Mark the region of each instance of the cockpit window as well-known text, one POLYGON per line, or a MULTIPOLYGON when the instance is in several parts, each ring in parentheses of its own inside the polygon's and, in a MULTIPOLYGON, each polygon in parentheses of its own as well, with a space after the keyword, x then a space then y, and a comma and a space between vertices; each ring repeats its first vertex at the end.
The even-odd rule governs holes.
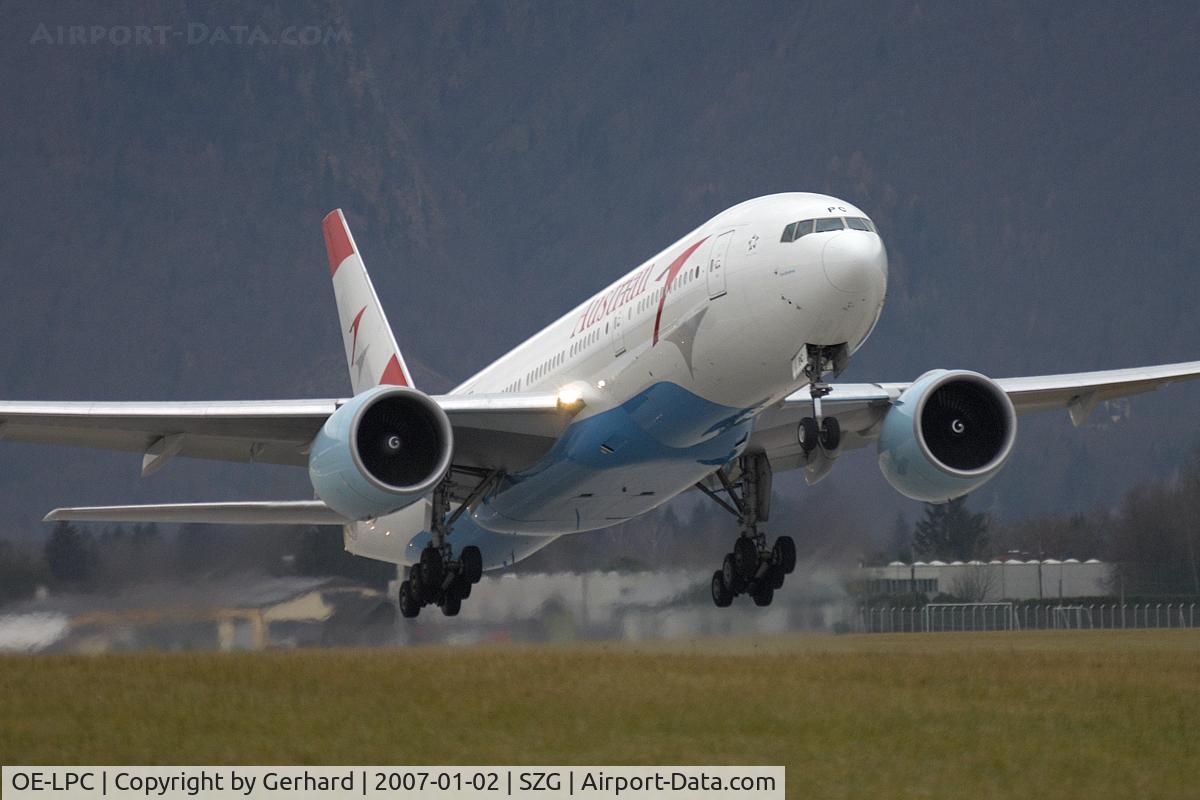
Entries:
POLYGON ((808 219, 789 224, 785 229, 781 238, 781 242, 791 242, 814 232, 814 219, 808 219))
POLYGON ((815 233, 834 231, 843 230, 844 226, 842 218, 838 217, 832 218, 823 218, 815 220, 815 233))
POLYGON ((861 218, 847 217, 846 220, 847 227, 854 230, 873 232, 873 227, 870 222, 870 221, 865 218, 861 218))

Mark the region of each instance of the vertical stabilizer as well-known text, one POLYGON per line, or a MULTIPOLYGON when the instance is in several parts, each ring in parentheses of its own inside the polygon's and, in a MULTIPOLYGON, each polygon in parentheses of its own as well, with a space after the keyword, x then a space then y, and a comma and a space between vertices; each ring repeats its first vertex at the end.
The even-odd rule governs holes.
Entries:
POLYGON ((381 384, 413 386, 412 379, 365 268, 364 264, 341 209, 328 213, 323 222, 323 230, 353 392, 357 394, 381 384))

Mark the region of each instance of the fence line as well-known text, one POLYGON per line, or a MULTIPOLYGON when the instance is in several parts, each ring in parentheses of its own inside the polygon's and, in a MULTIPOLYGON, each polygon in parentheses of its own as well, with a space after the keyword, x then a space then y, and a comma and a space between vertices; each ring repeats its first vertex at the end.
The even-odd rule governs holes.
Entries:
POLYGON ((860 607, 857 611, 856 627, 859 632, 877 633, 973 631, 1161 628, 1197 628, 1197 603, 1096 604, 1057 606, 1041 604, 965 603, 961 604, 933 604, 923 607, 886 606, 860 607))

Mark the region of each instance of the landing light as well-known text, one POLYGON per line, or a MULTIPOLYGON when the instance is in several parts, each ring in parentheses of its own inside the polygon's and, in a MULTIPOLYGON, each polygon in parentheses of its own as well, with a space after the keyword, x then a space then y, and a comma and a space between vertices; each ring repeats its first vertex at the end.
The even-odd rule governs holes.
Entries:
POLYGON ((574 386, 567 386, 559 389, 557 396, 557 402, 560 407, 570 408, 575 406, 582 402, 582 393, 578 387, 574 386))

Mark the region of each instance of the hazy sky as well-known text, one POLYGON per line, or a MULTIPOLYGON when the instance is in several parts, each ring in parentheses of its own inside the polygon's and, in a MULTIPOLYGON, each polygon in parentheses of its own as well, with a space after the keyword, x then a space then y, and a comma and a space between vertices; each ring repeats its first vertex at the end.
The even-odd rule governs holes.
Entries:
MULTIPOLYGON (((443 391, 709 216, 748 197, 791 189, 834 192, 872 213, 889 247, 893 275, 883 320, 846 379, 903 381, 934 367, 969 367, 1000 376, 1200 359, 1197 208, 1200 9, 1193 4, 1015 4, 893 3, 353 4, 301 2, 207 9, 188 4, 7 4, 0 65, 0 266, 6 279, 0 326, 0 396, 16 399, 187 399, 341 395, 348 391, 318 222, 334 206, 344 207, 406 354, 423 386, 443 391)), ((1180 387, 1099 413, 1090 428, 1075 432, 1063 416, 1023 422, 1016 455, 1003 475, 979 494, 979 502, 1009 515, 1113 502, 1132 481, 1169 475, 1200 437, 1195 420, 1200 390, 1180 387)), ((0 509, 18 532, 57 504, 306 496, 303 471, 179 463, 141 482, 138 457, 9 445, 0 447, 0 509)), ((866 453, 858 453, 815 491, 785 480, 783 490, 816 503, 852 502, 869 523, 912 505, 893 496, 866 453)))

